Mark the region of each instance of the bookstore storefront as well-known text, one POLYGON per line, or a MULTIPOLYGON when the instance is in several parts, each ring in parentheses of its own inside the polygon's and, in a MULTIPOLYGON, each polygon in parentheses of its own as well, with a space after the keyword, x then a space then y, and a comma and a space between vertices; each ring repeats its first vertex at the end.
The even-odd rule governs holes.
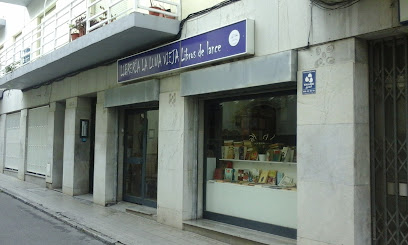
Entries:
MULTIPOLYGON (((186 108, 183 109, 187 120, 194 120, 183 133, 186 139, 195 134, 195 122, 198 122, 197 138, 190 138, 198 143, 196 148, 190 141, 184 151, 186 155, 182 158, 193 156, 196 149, 199 156, 182 167, 191 176, 187 185, 183 185, 183 193, 191 193, 193 217, 201 217, 296 239, 297 230, 297 207, 296 120, 297 52, 293 50, 256 57, 255 47, 254 21, 247 19, 141 53, 118 60, 118 82, 122 83, 173 72, 210 63, 217 65, 180 73, 180 96, 192 98, 184 101, 186 108), (221 60, 236 60, 229 63, 220 64, 221 60), (191 171, 191 166, 198 162, 198 166, 191 171), (198 184, 194 190, 187 189, 198 184)), ((158 216, 166 213, 166 196, 159 180, 158 216)), ((161 107, 175 108, 174 95, 169 94, 168 102, 160 101, 161 107)), ((161 80, 160 83, 166 91, 167 84, 161 80)), ((159 119, 159 123, 166 123, 162 115, 159 119)), ((169 146, 165 146, 158 151, 167 151, 169 146)), ((159 175, 165 169, 159 167, 159 175)), ((186 203, 191 199, 185 197, 186 203)))
POLYGON ((260 58, 256 57, 251 59, 185 73, 181 74, 181 91, 183 96, 197 96, 203 108, 200 114, 203 123, 200 127, 204 132, 203 137, 198 140, 203 142, 202 162, 203 170, 201 175, 203 193, 202 198, 203 218, 288 237, 296 239, 297 217, 297 193, 296 189, 297 177, 296 152, 296 52, 289 51, 260 58), (256 70, 268 67, 269 72, 254 72, 256 70), (239 73, 244 76, 235 76, 239 73), (225 73, 225 69, 231 72, 225 73))
POLYGON ((248 97, 244 99, 232 98, 206 101, 205 110, 205 154, 204 217, 250 228, 259 228, 263 231, 290 236, 296 228, 296 194, 296 103, 296 89, 283 92, 277 92, 248 97))

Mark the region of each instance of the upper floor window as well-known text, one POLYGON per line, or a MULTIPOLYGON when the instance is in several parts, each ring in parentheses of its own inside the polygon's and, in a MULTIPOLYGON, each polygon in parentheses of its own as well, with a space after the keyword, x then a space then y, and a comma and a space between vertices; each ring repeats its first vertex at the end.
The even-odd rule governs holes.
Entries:
POLYGON ((38 24, 44 23, 43 22, 43 21, 48 19, 51 14, 56 10, 56 6, 54 5, 50 7, 45 11, 45 15, 44 13, 41 13, 38 17, 38 24))
POLYGON ((37 37, 38 39, 37 44, 37 48, 40 54, 44 54, 49 52, 53 50, 54 48, 54 44, 52 41, 54 38, 54 34, 56 27, 56 16, 54 15, 56 8, 54 4, 53 6, 49 7, 46 11, 38 16, 38 30, 37 37))
POLYGON ((13 36, 13 42, 15 42, 19 41, 20 37, 21 39, 22 34, 21 30, 20 32, 13 36))

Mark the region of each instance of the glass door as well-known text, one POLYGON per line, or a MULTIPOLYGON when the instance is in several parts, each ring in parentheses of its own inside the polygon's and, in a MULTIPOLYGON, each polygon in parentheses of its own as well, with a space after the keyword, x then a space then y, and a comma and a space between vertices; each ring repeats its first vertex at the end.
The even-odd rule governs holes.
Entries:
POLYGON ((153 207, 157 207, 157 172, 158 166, 157 162, 158 150, 158 110, 130 110, 126 112, 125 140, 124 175, 124 200, 131 202, 153 207))

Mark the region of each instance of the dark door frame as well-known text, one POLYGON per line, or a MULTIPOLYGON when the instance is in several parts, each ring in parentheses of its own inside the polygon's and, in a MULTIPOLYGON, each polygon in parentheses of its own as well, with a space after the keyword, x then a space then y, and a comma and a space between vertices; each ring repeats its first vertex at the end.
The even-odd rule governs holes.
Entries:
POLYGON ((147 135, 148 131, 147 126, 148 126, 147 121, 147 112, 149 111, 158 110, 158 108, 149 108, 147 109, 129 109, 125 110, 125 123, 124 146, 124 155, 123 162, 124 166, 123 170, 123 174, 125 177, 125 173, 127 164, 132 164, 134 160, 134 164, 142 164, 141 196, 139 197, 128 195, 126 195, 125 182, 123 182, 123 200, 126 201, 143 205, 156 208, 157 206, 157 201, 150 200, 145 198, 145 185, 146 159, 147 139, 147 135), (135 114, 139 114, 144 112, 146 120, 144 124, 143 143, 143 155, 141 159, 135 159, 130 162, 126 156, 127 143, 128 123, 128 119, 129 115, 135 114))
POLYGON ((93 194, 94 184, 94 175, 95 155, 95 143, 96 123, 96 106, 97 102, 96 98, 92 98, 91 110, 90 131, 90 139, 89 137, 90 143, 90 157, 89 178, 89 193, 93 194))

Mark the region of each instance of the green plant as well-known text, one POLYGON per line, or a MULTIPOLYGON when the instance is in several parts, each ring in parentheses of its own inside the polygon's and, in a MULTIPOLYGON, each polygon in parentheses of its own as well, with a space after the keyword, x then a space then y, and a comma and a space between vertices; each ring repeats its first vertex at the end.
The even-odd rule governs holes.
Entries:
POLYGON ((154 8, 159 10, 166 11, 170 12, 170 11, 164 8, 165 7, 160 4, 154 4, 152 0, 150 0, 151 6, 151 8, 154 8))
MULTIPOLYGON (((100 22, 105 21, 107 18, 107 12, 106 12, 104 7, 103 6, 99 6, 99 8, 103 11, 103 15, 102 13, 97 19, 94 19, 90 20, 90 25, 91 27, 99 23, 100 22)), ((111 22, 115 20, 116 20, 116 14, 114 15, 111 14, 111 18, 110 20, 111 22)), ((106 23, 103 25, 107 24, 109 23, 106 23)))
POLYGON ((73 24, 69 24, 69 28, 71 29, 71 33, 79 33, 85 29, 86 24, 85 22, 86 16, 81 16, 77 18, 76 18, 73 24))
POLYGON ((5 71, 6 73, 14 71, 18 66, 20 63, 19 61, 15 62, 14 62, 10 64, 5 67, 5 71))
POLYGON ((275 138, 275 135, 271 137, 269 137, 269 134, 267 134, 263 135, 259 141, 258 140, 255 134, 254 135, 253 133, 249 135, 249 139, 252 143, 253 145, 256 149, 259 155, 260 154, 267 154, 265 153, 269 150, 272 143, 271 141, 275 138))

